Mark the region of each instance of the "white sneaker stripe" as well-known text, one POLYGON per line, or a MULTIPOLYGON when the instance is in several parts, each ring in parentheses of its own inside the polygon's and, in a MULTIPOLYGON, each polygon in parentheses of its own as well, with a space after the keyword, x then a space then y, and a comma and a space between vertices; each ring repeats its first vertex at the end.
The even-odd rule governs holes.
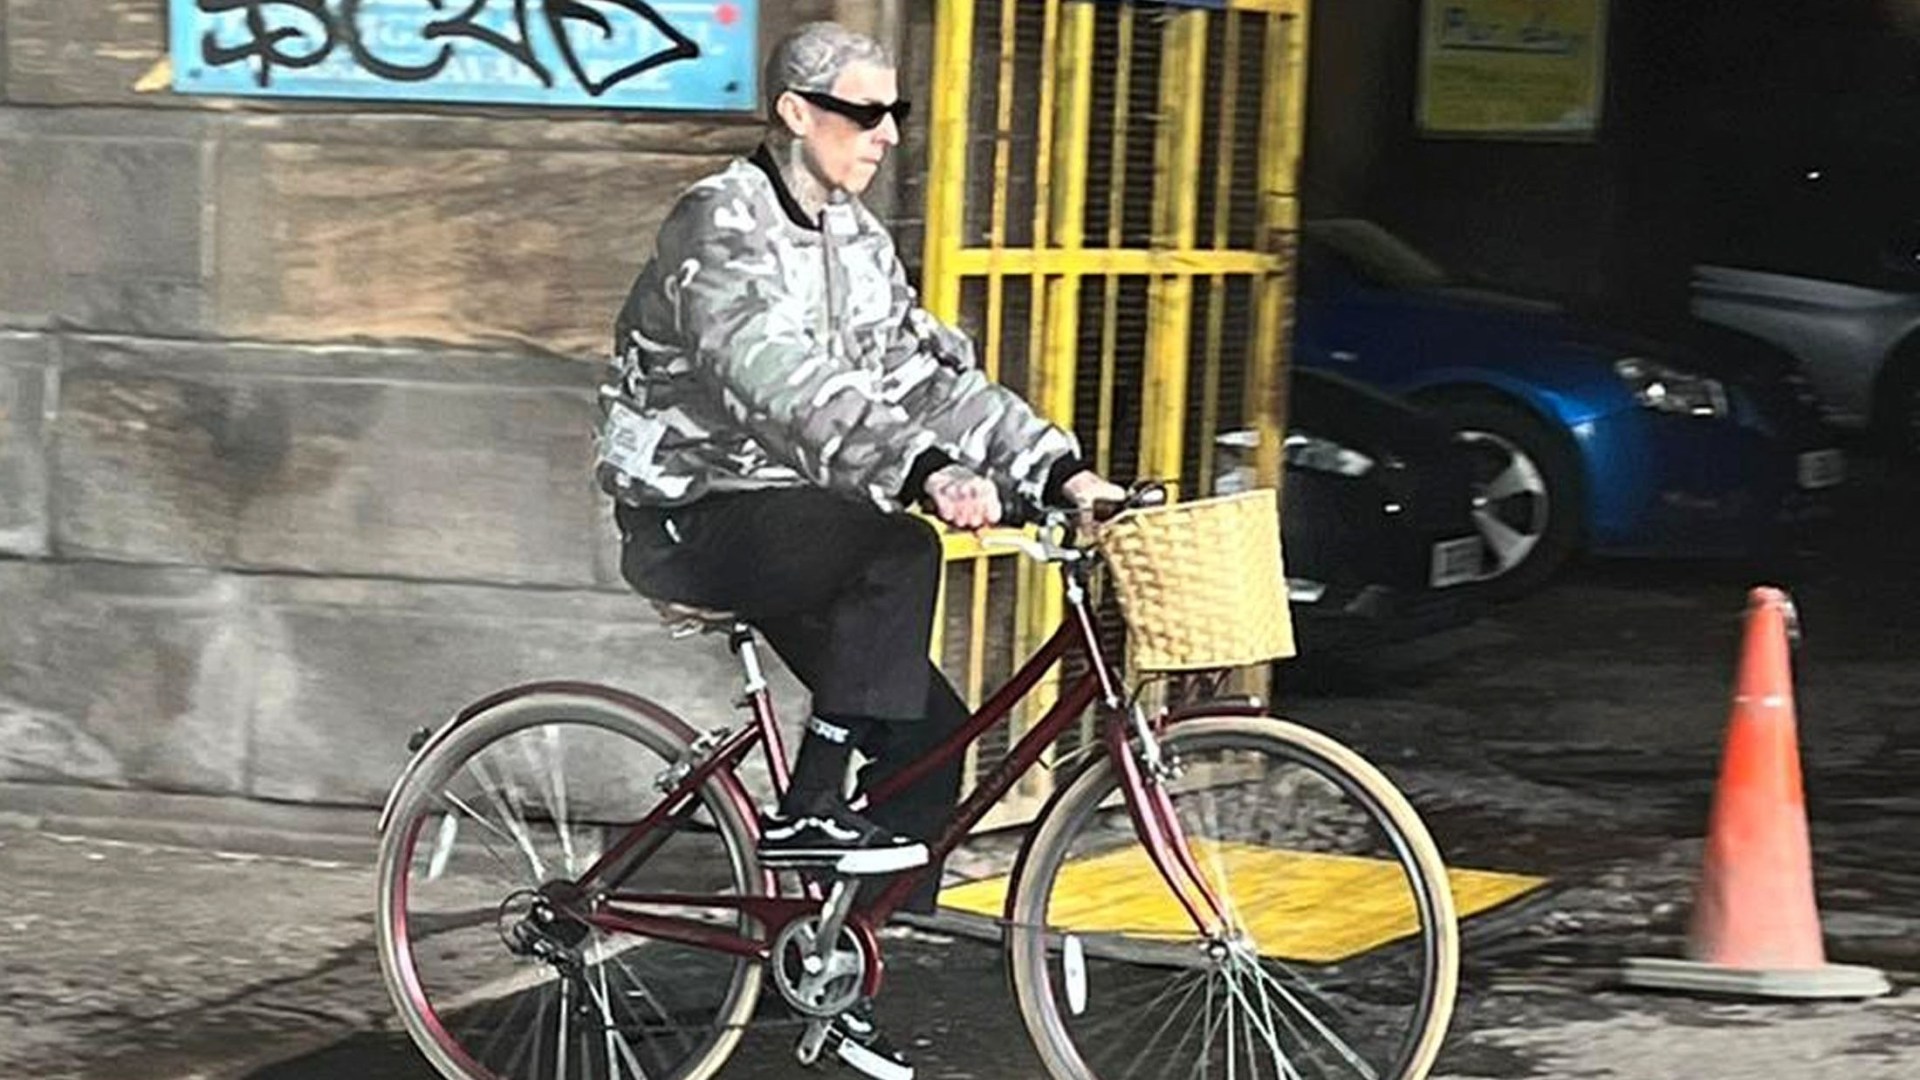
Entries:
POLYGON ((899 1063, 878 1055, 859 1043, 842 1039, 836 1053, 844 1063, 875 1080, 913 1080, 915 1072, 912 1066, 899 1063))

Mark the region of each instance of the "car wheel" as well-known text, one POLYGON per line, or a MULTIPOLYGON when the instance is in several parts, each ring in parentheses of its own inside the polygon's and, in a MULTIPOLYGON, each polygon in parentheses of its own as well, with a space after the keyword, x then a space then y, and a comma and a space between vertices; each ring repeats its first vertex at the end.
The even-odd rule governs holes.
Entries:
POLYGON ((1572 450, 1560 436, 1524 408, 1495 401, 1457 400, 1441 402, 1436 411, 1449 422, 1471 458, 1474 501, 1473 519, 1488 549, 1479 588, 1490 597, 1507 598, 1529 591, 1547 580, 1572 554, 1581 531, 1578 470, 1572 450))
POLYGON ((1903 458, 1920 459, 1920 350, 1910 346, 1891 359, 1876 391, 1874 425, 1877 433, 1890 451, 1903 458))

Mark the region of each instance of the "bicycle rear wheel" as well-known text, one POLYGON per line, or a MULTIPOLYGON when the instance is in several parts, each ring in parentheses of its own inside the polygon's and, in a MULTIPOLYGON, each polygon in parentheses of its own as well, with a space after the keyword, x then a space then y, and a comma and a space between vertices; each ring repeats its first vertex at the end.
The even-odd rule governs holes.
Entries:
POLYGON ((1168 790, 1195 861, 1229 917, 1230 932, 1214 940, 1201 935, 1150 861, 1127 816, 1112 761, 1096 759, 1058 796, 1034 834, 1014 895, 1008 962, 1020 1011, 1044 1064, 1056 1080, 1124 1080, 1208 1076, 1284 1080, 1422 1080, 1433 1065, 1449 1021, 1457 983, 1458 935, 1445 867, 1428 833, 1406 800, 1369 763, 1325 736, 1276 719, 1220 718, 1176 723, 1162 741, 1179 772, 1168 790))
MULTIPOLYGON (((722 1066, 756 1005, 763 968, 750 960, 670 942, 608 933, 579 917, 598 901, 555 891, 587 870, 627 826, 648 814, 665 796, 653 782, 688 749, 684 725, 640 701, 631 707, 592 695, 548 693, 508 701, 477 715, 428 752, 408 777, 379 850, 377 941, 391 999, 418 1049, 449 1080, 705 1080, 722 1066)), ((717 780, 709 782, 659 845, 630 864, 625 888, 692 898, 766 893, 741 811, 717 780)), ((690 906, 667 913, 713 922, 715 929, 747 934, 758 930, 743 913, 690 906)))

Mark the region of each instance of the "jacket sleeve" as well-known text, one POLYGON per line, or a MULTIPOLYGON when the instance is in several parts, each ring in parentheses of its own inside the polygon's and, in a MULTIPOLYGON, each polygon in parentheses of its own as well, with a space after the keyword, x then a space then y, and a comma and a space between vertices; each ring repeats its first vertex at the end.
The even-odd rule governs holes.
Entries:
POLYGON ((822 486, 867 498, 888 509, 900 509, 902 488, 917 457, 937 442, 937 435, 881 390, 882 372, 852 364, 830 353, 808 306, 790 284, 820 270, 800 264, 797 252, 778 241, 779 230, 751 201, 719 188, 696 189, 679 203, 661 229, 657 256, 668 273, 666 288, 680 335, 692 353, 697 369, 719 397, 725 412, 773 457, 822 486))
POLYGON ((922 308, 899 260, 888 248, 896 330, 886 358, 888 393, 914 417, 939 436, 938 446, 961 463, 1008 486, 1030 502, 1057 501, 1060 474, 1077 470, 1082 451, 1075 435, 1041 417, 1015 392, 987 378, 975 363, 971 340, 922 308))

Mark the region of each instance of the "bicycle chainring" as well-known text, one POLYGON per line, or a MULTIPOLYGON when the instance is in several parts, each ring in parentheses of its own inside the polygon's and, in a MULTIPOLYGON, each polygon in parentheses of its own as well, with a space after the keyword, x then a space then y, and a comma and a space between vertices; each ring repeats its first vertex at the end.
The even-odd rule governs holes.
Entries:
POLYGON ((841 1015, 860 1001, 870 966, 878 961, 853 931, 843 925, 833 948, 823 959, 815 954, 822 920, 816 915, 793 920, 780 930, 773 941, 770 960, 771 978, 783 999, 800 1014, 819 1019, 829 1019, 841 1015))

